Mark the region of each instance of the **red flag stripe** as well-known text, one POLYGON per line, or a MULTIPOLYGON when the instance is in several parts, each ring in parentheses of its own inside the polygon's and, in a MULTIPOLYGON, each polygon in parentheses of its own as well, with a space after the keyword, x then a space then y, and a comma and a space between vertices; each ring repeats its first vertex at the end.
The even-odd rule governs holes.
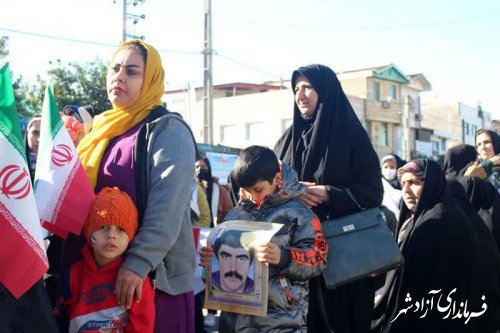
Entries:
MULTIPOLYGON (((31 235, 23 226, 11 213, 5 206, 1 201, 0 203, 0 217, 14 229, 24 240, 29 246, 32 250, 46 265, 48 268, 48 263, 46 255, 44 249, 43 251, 35 240, 31 235)), ((5 237, 2 233, 2 241, 5 237)))
POLYGON ((53 212, 50 221, 45 221, 44 227, 64 238, 67 236, 58 232, 65 230, 78 235, 81 231, 95 196, 88 183, 87 177, 80 163, 75 163, 65 183, 53 212), (55 229, 48 226, 49 223, 55 226, 55 229))
POLYGON ((24 294, 33 284, 41 278, 48 268, 48 262, 44 252, 36 241, 31 236, 27 230, 21 225, 4 205, 0 201, 0 233, 2 237, 0 244, 0 282, 11 292, 14 297, 18 298, 24 294), (22 262, 19 261, 22 257, 22 262))

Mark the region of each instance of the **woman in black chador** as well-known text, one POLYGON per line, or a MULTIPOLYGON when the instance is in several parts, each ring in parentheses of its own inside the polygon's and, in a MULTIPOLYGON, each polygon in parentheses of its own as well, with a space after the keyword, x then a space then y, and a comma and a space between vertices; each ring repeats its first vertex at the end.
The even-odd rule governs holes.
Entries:
POLYGON ((481 300, 478 265, 479 242, 477 234, 472 222, 464 212, 448 190, 444 172, 436 162, 425 159, 418 159, 408 163, 397 172, 403 191, 403 202, 399 223, 398 242, 406 263, 396 274, 391 287, 383 332, 398 333, 475 332, 476 320, 471 314, 481 314, 481 305, 489 300, 481 300))
POLYGON ((500 196, 496 189, 488 179, 482 179, 478 177, 470 176, 464 176, 471 165, 475 162, 477 157, 476 150, 473 146, 461 144, 447 150, 444 163, 444 167, 447 179, 454 178, 459 182, 465 190, 468 199, 487 227, 493 234, 498 249, 500 252, 500 196))
MULTIPOLYGON (((286 130, 275 146, 275 152, 279 159, 291 165, 308 187, 301 199, 304 203, 312 208, 322 221, 343 216, 357 212, 358 208, 345 191, 348 187, 363 208, 370 208, 380 206, 383 196, 383 191, 379 161, 368 136, 358 119, 341 87, 339 80, 331 69, 322 65, 310 65, 293 71, 291 83, 295 98, 292 126, 286 130)), ((375 287, 372 279, 361 280, 332 290, 326 290, 323 278, 319 277, 310 281, 310 299, 307 325, 309 332, 328 332, 333 329, 336 333, 355 332, 369 332, 375 287)))

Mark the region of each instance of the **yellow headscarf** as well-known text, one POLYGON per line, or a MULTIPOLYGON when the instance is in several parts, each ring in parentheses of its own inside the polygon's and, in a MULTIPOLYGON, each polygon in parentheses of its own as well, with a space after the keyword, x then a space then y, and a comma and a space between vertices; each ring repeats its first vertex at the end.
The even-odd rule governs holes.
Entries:
POLYGON ((144 82, 138 99, 129 107, 125 109, 121 109, 115 106, 94 118, 93 127, 90 133, 84 137, 78 146, 77 150, 83 166, 91 184, 95 187, 101 160, 110 140, 122 134, 143 120, 155 106, 161 105, 161 98, 164 93, 164 72, 158 51, 150 45, 140 40, 131 40, 121 44, 113 55, 113 60, 117 52, 127 45, 134 43, 139 43, 145 47, 147 51, 147 58, 145 66, 145 73, 144 82))

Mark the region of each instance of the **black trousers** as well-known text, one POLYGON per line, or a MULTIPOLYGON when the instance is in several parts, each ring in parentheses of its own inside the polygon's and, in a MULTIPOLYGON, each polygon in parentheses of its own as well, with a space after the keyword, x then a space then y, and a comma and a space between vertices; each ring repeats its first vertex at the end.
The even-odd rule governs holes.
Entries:
POLYGON ((309 286, 309 303, 307 323, 309 333, 324 332, 329 332, 327 322, 330 328, 336 333, 369 333, 370 329, 374 304, 375 281, 372 278, 353 282, 344 286, 339 287, 332 290, 326 290, 325 284, 322 276, 310 279, 309 286), (323 317, 320 307, 319 297, 322 297, 327 319, 323 317))

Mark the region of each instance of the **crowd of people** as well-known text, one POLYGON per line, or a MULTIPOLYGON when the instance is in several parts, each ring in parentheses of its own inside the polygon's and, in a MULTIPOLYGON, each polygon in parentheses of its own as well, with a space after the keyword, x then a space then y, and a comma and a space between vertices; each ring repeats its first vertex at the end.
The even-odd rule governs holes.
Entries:
MULTIPOLYGON (((61 112, 96 196, 81 235, 69 235, 66 241, 47 232, 46 243, 50 265, 49 273, 17 301, 0 284, 0 332, 85 332, 90 331, 203 333, 207 326, 215 326, 216 310, 203 316, 204 292, 194 295, 194 276, 196 265, 208 266, 214 255, 221 269, 213 274, 210 279, 221 290, 243 294, 254 289, 254 281, 245 273, 255 260, 269 266, 267 316, 259 316, 222 311, 219 318, 218 332, 334 332, 338 333, 461 332, 493 333, 500 331, 500 137, 493 131, 482 129, 476 133, 476 146, 462 145, 448 149, 443 167, 429 158, 406 161, 394 154, 378 158, 366 131, 354 112, 334 72, 323 64, 301 67, 292 72, 291 85, 294 96, 292 124, 276 143, 274 149, 253 145, 242 150, 225 186, 213 175, 209 159, 199 153, 190 128, 179 115, 162 107, 165 78, 159 52, 145 41, 131 40, 120 45, 112 56, 107 76, 107 94, 113 108, 102 112, 89 107, 67 106, 61 112), (326 288, 322 274, 327 265, 336 265, 327 258, 328 244, 321 230, 321 222, 359 212, 358 204, 364 209, 380 207, 405 260, 404 265, 382 275, 357 280, 333 289, 326 288), (192 226, 214 227, 228 220, 241 220, 249 223, 272 222, 286 225, 265 244, 230 236, 198 251, 202 261, 196 262, 192 226)), ((36 163, 41 119, 36 117, 28 121, 25 138, 26 159, 33 180, 36 163)))

